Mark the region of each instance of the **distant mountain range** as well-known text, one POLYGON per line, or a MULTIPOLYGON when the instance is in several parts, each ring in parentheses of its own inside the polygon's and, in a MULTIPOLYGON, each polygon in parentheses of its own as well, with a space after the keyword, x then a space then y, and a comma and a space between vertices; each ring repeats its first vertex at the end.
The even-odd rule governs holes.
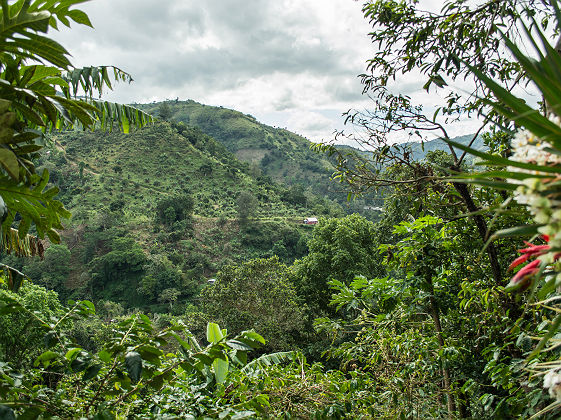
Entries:
MULTIPOLYGON (((424 158, 428 152, 439 150, 449 151, 449 147, 442 139, 435 139, 423 143, 413 142, 405 143, 411 147, 412 155, 415 160, 420 160, 424 158)), ((473 138, 473 134, 460 136, 451 139, 454 141, 467 146, 473 138)), ((482 136, 478 136, 471 146, 471 148, 482 151, 486 149, 482 136)), ((462 153, 462 151, 456 148, 456 152, 462 153)))

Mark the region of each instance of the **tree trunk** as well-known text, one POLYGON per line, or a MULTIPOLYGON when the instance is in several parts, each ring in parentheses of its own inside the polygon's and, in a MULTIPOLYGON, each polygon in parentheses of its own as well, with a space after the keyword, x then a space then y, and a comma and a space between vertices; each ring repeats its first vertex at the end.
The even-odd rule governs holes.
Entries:
MULTIPOLYGON (((490 243, 486 249, 487 254, 489 258, 493 277, 497 285, 502 285, 502 273, 497 254, 496 248, 493 243, 490 243)), ((453 185, 461 196, 469 212, 477 212, 479 209, 474 202, 470 194, 466 184, 458 183, 453 183, 453 185)), ((488 239, 488 232, 486 223, 484 219, 481 215, 473 215, 472 217, 477 227, 480 236, 484 244, 488 239)))
MULTIPOLYGON (((432 278, 428 280, 429 286, 430 297, 429 299, 431 316, 432 316, 440 349, 444 349, 445 345, 441 326, 439 308, 434 295, 434 290, 432 282, 432 278)), ((442 362, 442 373, 444 385, 447 395, 447 400, 448 418, 453 419, 456 411, 456 407, 454 398, 452 394, 451 386, 450 371, 442 362)))
POLYGON ((462 392, 459 393, 457 404, 458 402, 458 417, 463 419, 466 418, 471 418, 469 396, 462 392))

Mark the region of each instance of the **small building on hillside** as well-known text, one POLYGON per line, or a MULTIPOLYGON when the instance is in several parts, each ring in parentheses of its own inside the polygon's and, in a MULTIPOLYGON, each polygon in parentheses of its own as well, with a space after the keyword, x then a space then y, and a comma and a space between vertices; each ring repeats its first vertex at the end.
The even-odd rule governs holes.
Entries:
POLYGON ((318 223, 318 219, 314 217, 311 217, 304 219, 303 224, 310 225, 314 225, 318 223))

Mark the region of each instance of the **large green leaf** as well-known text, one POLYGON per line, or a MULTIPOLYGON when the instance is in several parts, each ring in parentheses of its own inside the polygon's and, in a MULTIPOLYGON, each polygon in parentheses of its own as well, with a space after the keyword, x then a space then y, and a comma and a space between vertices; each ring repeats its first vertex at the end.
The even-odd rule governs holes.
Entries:
MULTIPOLYGON (((536 84, 542 93, 546 102, 550 104, 561 104, 561 57, 549 43, 547 38, 534 22, 533 31, 541 40, 544 47, 540 48, 534 40, 530 29, 522 23, 519 24, 527 34, 539 60, 527 57, 507 36, 503 34, 503 41, 524 70, 530 80, 536 84)), ((498 100, 498 102, 484 101, 518 125, 527 129, 540 138, 553 144, 557 149, 561 149, 561 127, 547 118, 538 110, 533 108, 474 66, 466 64, 470 70, 488 87, 498 100)), ((555 109, 559 115, 561 109, 555 109)))
POLYGON ((139 382, 141 376, 142 370, 142 358, 140 354, 136 352, 128 352, 125 357, 125 365, 127 372, 133 383, 139 382))
POLYGON ((561 168, 555 167, 532 164, 510 160, 510 159, 477 150, 451 140, 444 139, 445 142, 458 149, 466 151, 471 154, 485 160, 485 164, 489 165, 517 167, 531 171, 537 171, 547 173, 557 174, 561 173, 561 168))
MULTIPOLYGON (((70 218, 70 213, 63 207, 62 203, 53 198, 58 192, 58 188, 52 188, 45 190, 48 179, 48 172, 45 170, 40 178, 38 175, 33 176, 31 186, 27 186, 12 180, 5 176, 0 178, 0 195, 4 200, 9 210, 9 216, 4 222, 2 226, 4 233, 9 229, 16 213, 20 213, 21 219, 20 226, 24 227, 28 227, 31 220, 36 225, 38 234, 42 239, 46 233, 52 239, 58 237, 54 229, 62 229, 61 218, 70 218)), ((24 237, 27 232, 26 228, 20 231, 20 237, 24 237)))
POLYGON ((220 328, 218 324, 210 322, 207 325, 207 339, 209 343, 215 344, 221 341, 224 337, 220 328))
POLYGON ((224 383, 225 380, 228 373, 229 367, 229 362, 228 360, 224 360, 220 358, 218 358, 214 360, 212 365, 214 369, 215 377, 217 383, 224 383))
POLYGON ((103 366, 100 364, 95 364, 90 366, 84 371, 82 378, 83 381, 88 381, 96 377, 103 366))
POLYGON ((494 239, 511 237, 522 236, 526 236, 526 237, 538 234, 538 228, 544 225, 536 224, 531 224, 529 225, 516 226, 511 228, 503 229, 494 233, 491 238, 494 239))
POLYGON ((242 372, 246 374, 260 367, 264 367, 279 364, 296 360, 299 356, 298 352, 292 351, 288 351, 286 352, 280 352, 263 355, 258 358, 253 360, 241 369, 242 372))
MULTIPOLYGON (((0 21, 0 52, 5 51, 21 55, 27 58, 33 58, 42 59, 52 64, 62 68, 67 68, 70 64, 67 50, 55 41, 37 33, 47 34, 52 15, 46 10, 29 13, 23 8, 14 16, 6 16, 2 13, 0 21)), ((15 7, 8 5, 8 9, 11 13, 15 7)), ((7 4, 7 0, 1 0, 4 10, 4 5, 7 4)))
POLYGON ((38 366, 41 364, 45 365, 43 366, 48 366, 52 360, 58 358, 59 354, 56 352, 50 351, 46 351, 41 354, 41 355, 37 357, 34 363, 34 366, 38 366))
POLYGON ((246 344, 254 349, 257 349, 261 347, 265 344, 265 339, 260 335, 255 332, 256 331, 244 331, 234 339, 246 344))
POLYGON ((15 180, 19 180, 19 164, 16 156, 13 151, 7 148, 0 147, 0 164, 3 168, 9 175, 9 176, 15 180))
POLYGON ((518 185, 505 181, 501 181, 486 179, 454 179, 454 182, 473 184, 491 187, 495 189, 504 190, 508 190, 513 191, 517 189, 518 185))

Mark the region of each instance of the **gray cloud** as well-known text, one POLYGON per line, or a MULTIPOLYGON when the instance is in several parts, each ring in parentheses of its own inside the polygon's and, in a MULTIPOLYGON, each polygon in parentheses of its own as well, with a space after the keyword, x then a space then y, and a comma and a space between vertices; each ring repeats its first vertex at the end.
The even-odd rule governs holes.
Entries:
POLYGON ((343 80, 333 80, 333 95, 336 100, 341 102, 356 103, 364 99, 362 92, 362 86, 359 80, 355 77, 354 79, 350 78, 343 80))
POLYGON ((293 95, 291 91, 287 89, 278 100, 274 101, 273 104, 275 111, 282 111, 294 108, 295 104, 294 100, 293 99, 293 95))
POLYGON ((365 71, 365 61, 371 56, 372 46, 367 35, 370 27, 361 15, 361 3, 350 0, 273 0, 96 0, 79 6, 89 14, 96 31, 77 26, 70 31, 63 31, 55 36, 74 54, 74 63, 79 66, 113 64, 131 73, 136 81, 133 85, 118 87, 110 99, 125 102, 160 100, 168 98, 192 99, 205 103, 230 107, 256 116, 279 115, 280 110, 288 116, 268 123, 289 128, 311 138, 325 138, 331 136, 334 128, 342 126, 340 114, 350 108, 360 109, 369 105, 369 99, 361 94, 362 88, 356 75, 365 71))
MULTIPOLYGON (((343 75, 349 69, 339 52, 332 48, 328 39, 317 38, 311 43, 308 35, 314 31, 301 30, 314 27, 318 17, 311 15, 304 16, 276 2, 229 0, 198 2, 193 0, 180 2, 176 1, 120 0, 116 2, 100 0, 85 5, 97 30, 90 38, 101 52, 106 49, 118 63, 135 75, 138 81, 144 80, 165 86, 179 86, 202 83, 210 87, 229 88, 241 81, 273 72, 292 74, 307 72, 319 75, 332 74, 343 75), (191 50, 181 48, 184 43, 193 43, 191 50)), ((74 35, 70 33, 68 40, 72 42, 74 35)))

